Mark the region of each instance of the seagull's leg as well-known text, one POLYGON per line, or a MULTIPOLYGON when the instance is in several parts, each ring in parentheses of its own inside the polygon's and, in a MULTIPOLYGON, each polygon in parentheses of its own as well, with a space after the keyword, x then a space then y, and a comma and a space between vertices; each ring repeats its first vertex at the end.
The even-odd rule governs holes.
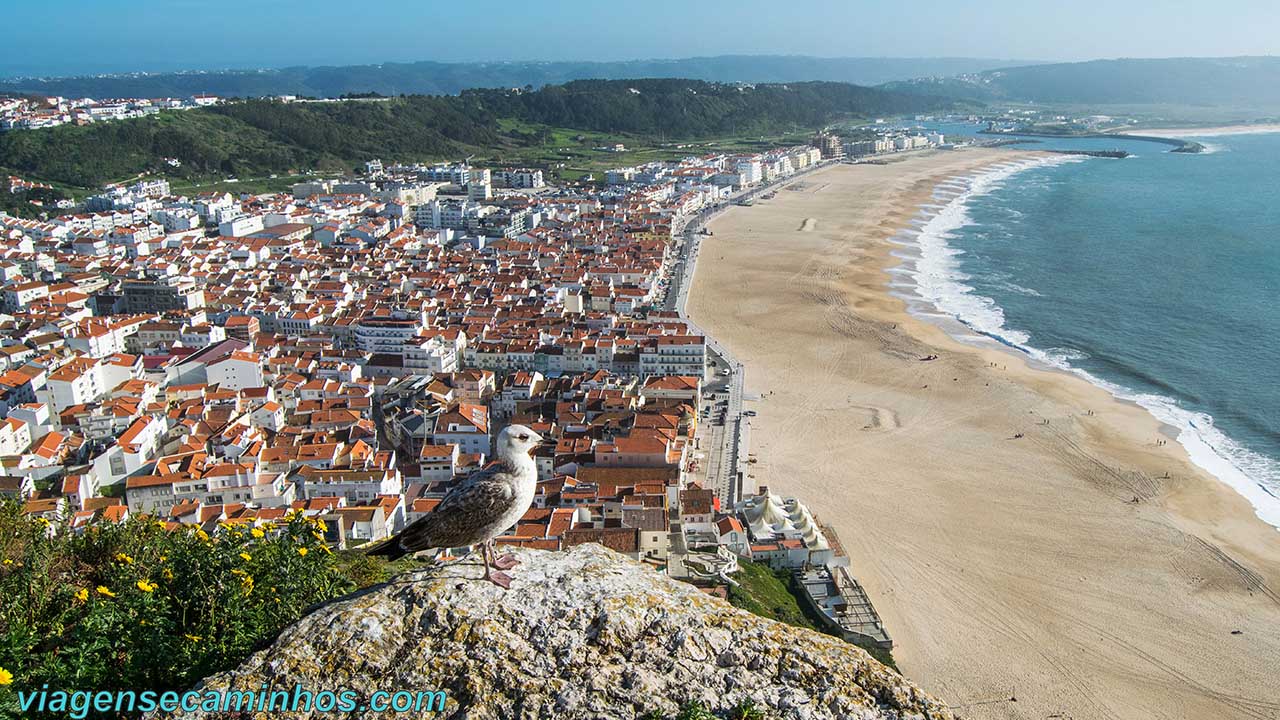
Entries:
POLYGON ((510 576, 503 572, 499 571, 491 571, 489 559, 490 559, 490 547, 489 542, 482 543, 482 551, 485 561, 485 570, 484 579, 504 589, 509 589, 511 580, 510 576))
POLYGON ((500 556, 496 556, 496 547, 494 547, 494 541, 490 539, 489 543, 491 551, 495 554, 494 567, 500 570, 507 570, 512 568, 519 564, 519 560, 512 553, 506 553, 500 556))

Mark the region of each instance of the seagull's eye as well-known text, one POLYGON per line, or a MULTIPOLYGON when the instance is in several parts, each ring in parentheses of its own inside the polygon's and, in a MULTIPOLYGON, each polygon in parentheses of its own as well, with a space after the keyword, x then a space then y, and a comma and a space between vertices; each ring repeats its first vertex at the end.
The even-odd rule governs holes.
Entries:
POLYGON ((517 437, 522 440, 527 440, 531 437, 527 434, 522 434, 517 437))

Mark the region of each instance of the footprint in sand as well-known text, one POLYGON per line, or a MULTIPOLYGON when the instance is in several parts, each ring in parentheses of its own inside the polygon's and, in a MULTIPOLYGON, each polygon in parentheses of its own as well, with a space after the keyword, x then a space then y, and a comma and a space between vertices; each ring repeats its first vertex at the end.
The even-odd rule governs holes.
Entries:
POLYGON ((810 232, 814 230, 816 226, 816 218, 805 218, 798 230, 802 232, 810 232))
POLYGON ((887 431, 896 430, 902 426, 897 412, 891 409, 882 407, 865 405, 852 405, 851 409, 859 411, 862 416, 858 418, 863 421, 862 429, 868 431, 887 431))

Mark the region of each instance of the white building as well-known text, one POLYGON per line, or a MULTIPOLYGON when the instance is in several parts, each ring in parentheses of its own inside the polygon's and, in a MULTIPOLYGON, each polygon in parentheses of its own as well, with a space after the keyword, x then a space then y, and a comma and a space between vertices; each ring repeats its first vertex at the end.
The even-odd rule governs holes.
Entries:
POLYGON ((500 170, 492 172, 492 179, 495 184, 511 188, 528 189, 534 189, 544 187, 545 183, 542 171, 535 169, 512 169, 508 170, 500 170))
POLYGON ((218 384, 221 388, 239 390, 247 388, 256 388, 266 386, 260 358, 255 354, 243 351, 237 351, 208 365, 206 369, 208 384, 218 384))
POLYGON ((458 445, 450 444, 424 444, 419 453, 419 473, 423 482, 448 481, 452 479, 456 470, 461 452, 458 445))
POLYGON ((218 228, 220 235, 226 237, 243 237, 263 230, 265 225, 263 217, 246 215, 220 222, 218 228))
POLYGON ((298 474, 304 499, 311 499, 321 497, 345 497, 348 503, 355 505, 366 505, 374 502, 379 495, 399 495, 403 493, 403 480, 398 470, 376 470, 364 471, 342 470, 322 470, 311 468, 303 468, 298 474))
POLYGON ((745 157, 736 159, 734 168, 742 177, 744 185, 753 185, 763 181, 763 170, 761 161, 759 157, 745 157))
POLYGON ((703 376, 706 371, 706 349, 704 337, 696 336, 660 336, 641 347, 639 356, 640 374, 644 376, 665 375, 703 376))
POLYGON ((49 404, 51 412, 55 416, 72 406, 94 402, 104 395, 106 391, 100 362, 96 359, 76 358, 49 374, 44 388, 41 394, 41 400, 49 404))
POLYGON ((473 169, 468 173, 467 192, 468 199, 475 201, 484 201, 492 198, 492 184, 491 171, 488 169, 473 169))
POLYGON ((487 406, 459 403, 456 408, 443 414, 436 420, 435 429, 431 436, 431 443, 438 445, 457 445, 463 453, 488 455, 491 451, 489 412, 487 406))

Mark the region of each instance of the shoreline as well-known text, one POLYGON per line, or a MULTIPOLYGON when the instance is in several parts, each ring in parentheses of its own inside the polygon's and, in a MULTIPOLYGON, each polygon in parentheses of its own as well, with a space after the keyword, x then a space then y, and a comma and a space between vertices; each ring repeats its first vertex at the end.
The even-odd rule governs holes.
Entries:
POLYGON ((998 163, 1044 156, 1035 152, 976 149, 903 158, 882 166, 837 166, 816 173, 754 208, 735 208, 713 221, 704 249, 720 259, 699 266, 688 313, 747 365, 747 388, 766 397, 755 403, 752 436, 757 458, 748 487, 763 484, 806 501, 841 533, 855 573, 865 585, 898 643, 895 653, 906 675, 976 717, 1040 717, 1058 711, 1093 717, 1205 716, 1246 717, 1254 699, 1277 696, 1279 683, 1260 669, 1280 651, 1280 640, 1258 641, 1280 618, 1280 603, 1267 594, 1280 577, 1280 538, 1233 489, 1193 465, 1180 445, 1157 446, 1165 425, 1138 405, 1122 401, 1074 374, 1040 368, 1006 348, 962 341, 908 311, 907 300, 894 294, 895 234, 917 222, 921 206, 939 204, 934 188, 998 163), (1238 623, 1255 644, 1223 642, 1238 623), (977 703, 1017 688, 1018 703, 977 703))
POLYGON ((932 199, 945 203, 935 211, 933 204, 920 208, 917 220, 890 240, 918 253, 887 269, 889 274, 911 276, 911 284, 899 295, 907 301, 908 312, 945 329, 953 338, 967 344, 991 342, 1037 369, 1060 372, 1082 379, 1106 391, 1117 400, 1140 407, 1162 424, 1160 432, 1179 443, 1196 466, 1247 500, 1258 518, 1280 531, 1280 500, 1264 484, 1250 477, 1231 453, 1249 452, 1215 427, 1212 418, 1184 409, 1172 398, 1145 394, 1072 365, 1070 359, 1032 345, 1028 333, 1005 327, 1002 309, 989 298, 976 294, 964 282, 958 263, 952 262, 947 233, 972 224, 968 216, 969 201, 994 191, 997 185, 1026 171, 1073 163, 1073 159, 1047 157, 984 168, 967 177, 960 192, 944 192, 936 187, 932 199), (930 285, 919 284, 922 276, 930 279, 930 285))

